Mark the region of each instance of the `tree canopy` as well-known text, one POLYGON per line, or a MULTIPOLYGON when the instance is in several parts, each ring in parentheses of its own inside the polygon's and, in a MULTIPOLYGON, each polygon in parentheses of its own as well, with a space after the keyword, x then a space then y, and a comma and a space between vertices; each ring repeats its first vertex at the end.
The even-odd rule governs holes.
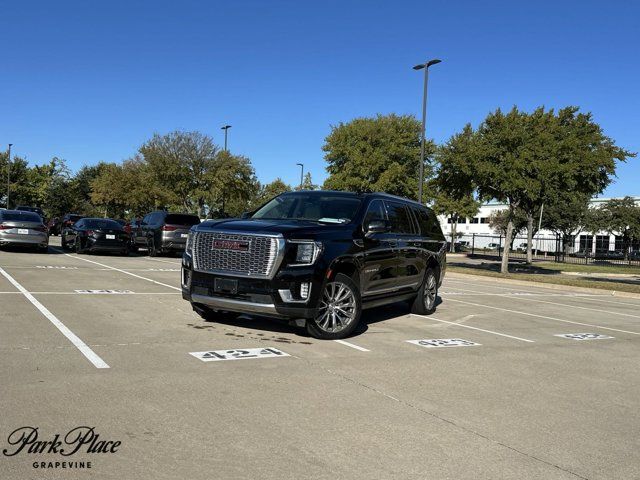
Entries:
MULTIPOLYGON (((413 115, 378 115, 373 118, 359 118, 332 127, 323 147, 329 176, 323 184, 326 189, 362 192, 380 191, 416 199, 418 188, 417 174, 420 158, 420 146, 421 124, 413 115)), ((432 176, 432 163, 427 162, 425 166, 425 180, 432 176)), ((433 142, 428 141, 426 145, 427 155, 431 155, 435 149, 433 142)))

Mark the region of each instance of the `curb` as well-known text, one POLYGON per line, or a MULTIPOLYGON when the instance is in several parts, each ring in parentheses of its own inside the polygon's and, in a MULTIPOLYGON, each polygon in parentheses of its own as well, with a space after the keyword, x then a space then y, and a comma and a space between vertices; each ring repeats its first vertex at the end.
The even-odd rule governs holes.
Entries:
POLYGON ((451 272, 447 271, 445 276, 458 276, 467 279, 477 278, 479 277, 499 283, 526 286, 535 286, 541 288, 545 288, 553 290, 561 290, 588 293, 599 293, 604 296, 606 295, 618 297, 635 298, 640 299, 640 293, 636 293, 596 288, 582 287, 531 281, 523 280, 499 278, 481 275, 468 274, 456 272, 451 272))

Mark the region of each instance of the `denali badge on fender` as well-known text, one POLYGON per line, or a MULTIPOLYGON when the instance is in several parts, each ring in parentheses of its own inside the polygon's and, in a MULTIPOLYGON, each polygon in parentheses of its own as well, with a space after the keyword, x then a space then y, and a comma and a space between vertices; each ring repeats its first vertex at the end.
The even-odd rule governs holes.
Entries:
POLYGON ((249 241, 225 240, 216 239, 213 243, 213 249, 230 250, 241 251, 245 252, 249 251, 250 243, 249 241))
POLYGON ((230 313, 270 316, 293 321, 299 326, 305 326, 312 337, 338 340, 354 333, 364 308, 409 300, 413 314, 431 314, 440 300, 437 294, 446 270, 446 241, 434 212, 421 204, 399 197, 378 193, 361 194, 325 191, 300 191, 281 194, 253 212, 243 214, 242 218, 210 220, 192 227, 182 263, 183 271, 182 296, 192 304, 194 310, 206 319, 216 320, 223 311, 227 320, 230 313))

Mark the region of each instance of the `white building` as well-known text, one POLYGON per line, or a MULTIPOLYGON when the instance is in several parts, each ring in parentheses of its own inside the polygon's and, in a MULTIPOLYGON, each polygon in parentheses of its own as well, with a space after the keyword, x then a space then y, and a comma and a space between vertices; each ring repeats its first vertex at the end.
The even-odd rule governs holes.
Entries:
MULTIPOLYGON (((475 248, 484 248, 490 243, 500 243, 500 234, 492 229, 489 224, 489 217, 494 213, 509 208, 506 204, 494 202, 496 203, 487 203, 481 206, 478 213, 472 218, 462 218, 458 220, 456 230, 462 241, 474 241, 475 248)), ((592 253, 608 251, 623 251, 622 236, 612 235, 604 230, 594 235, 579 231, 574 241, 573 251, 587 251, 592 253)), ((551 244, 556 233, 544 229, 537 233, 536 238, 543 239, 538 242, 544 242, 545 246, 540 245, 541 249, 551 251, 551 244)), ((438 217, 445 236, 450 237, 452 228, 451 219, 442 215, 438 217)), ((609 198, 595 198, 590 201, 591 208, 597 208, 603 203, 609 200, 609 198)), ((522 241, 519 236, 513 246, 518 247, 522 241)), ((640 204, 640 197, 634 196, 636 203, 640 204)), ((633 249, 638 250, 640 246, 634 244, 633 249)), ((520 234, 526 237, 526 231, 520 234)), ((537 243, 534 242, 534 249, 537 243)))

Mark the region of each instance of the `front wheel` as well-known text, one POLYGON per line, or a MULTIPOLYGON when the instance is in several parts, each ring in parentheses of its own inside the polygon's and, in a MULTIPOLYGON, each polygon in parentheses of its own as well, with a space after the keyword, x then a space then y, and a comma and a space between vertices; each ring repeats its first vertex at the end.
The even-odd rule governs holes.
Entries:
POLYGON ((438 282, 435 271, 431 268, 428 268, 425 273, 424 281, 417 296, 415 298, 411 306, 411 313, 424 315, 433 313, 435 309, 438 291, 438 282))
POLYGON ((83 253, 82 242, 80 238, 76 238, 75 243, 75 252, 76 254, 80 254, 83 253))
POLYGON ((351 278, 343 274, 337 274, 333 281, 327 282, 321 295, 315 316, 306 323, 308 333, 315 338, 333 340, 345 338, 349 336, 358 325, 362 309, 360 293, 358 288, 351 278))

